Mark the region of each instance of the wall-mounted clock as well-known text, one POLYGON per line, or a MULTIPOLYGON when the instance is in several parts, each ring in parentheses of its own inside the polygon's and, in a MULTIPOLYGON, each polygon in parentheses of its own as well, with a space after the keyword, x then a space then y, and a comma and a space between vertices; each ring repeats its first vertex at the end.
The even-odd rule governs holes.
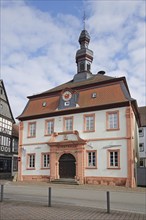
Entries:
POLYGON ((62 95, 63 100, 65 101, 69 101, 71 99, 72 95, 73 94, 69 91, 65 91, 62 95))

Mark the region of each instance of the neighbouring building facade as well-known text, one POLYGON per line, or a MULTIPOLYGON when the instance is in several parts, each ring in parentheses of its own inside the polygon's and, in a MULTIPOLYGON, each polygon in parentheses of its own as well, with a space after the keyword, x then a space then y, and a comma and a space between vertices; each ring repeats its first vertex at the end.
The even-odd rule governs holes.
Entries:
POLYGON ((87 31, 83 30, 80 35, 79 40, 80 48, 76 54, 77 71, 72 80, 40 94, 27 97, 29 100, 23 112, 18 118, 20 122, 19 133, 19 172, 18 179, 21 181, 29 180, 42 181, 53 181, 64 178, 68 179, 72 178, 80 184, 92 184, 119 185, 131 187, 135 187, 136 167, 136 157, 138 149, 138 126, 140 126, 140 121, 136 101, 131 97, 125 77, 114 78, 107 75, 102 70, 96 74, 91 74, 91 66, 93 58, 93 52, 88 48, 90 37, 87 31))
POLYGON ((13 116, 9 103, 5 88, 2 80, 0 80, 0 179, 10 178, 14 176, 18 171, 18 135, 18 125, 16 125, 13 116))
POLYGON ((139 110, 139 112, 141 120, 141 127, 139 129, 139 166, 142 167, 146 167, 146 106, 143 106, 138 108, 139 110))

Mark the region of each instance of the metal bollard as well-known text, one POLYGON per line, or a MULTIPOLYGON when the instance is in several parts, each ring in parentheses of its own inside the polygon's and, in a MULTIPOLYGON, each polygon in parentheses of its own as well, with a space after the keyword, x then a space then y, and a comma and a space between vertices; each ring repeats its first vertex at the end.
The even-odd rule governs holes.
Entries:
POLYGON ((3 202, 3 197, 4 189, 4 185, 1 185, 1 198, 0 202, 3 202))
POLYGON ((110 213, 110 193, 111 192, 107 191, 107 213, 110 213))
POLYGON ((48 207, 51 207, 51 187, 49 187, 48 194, 48 207))

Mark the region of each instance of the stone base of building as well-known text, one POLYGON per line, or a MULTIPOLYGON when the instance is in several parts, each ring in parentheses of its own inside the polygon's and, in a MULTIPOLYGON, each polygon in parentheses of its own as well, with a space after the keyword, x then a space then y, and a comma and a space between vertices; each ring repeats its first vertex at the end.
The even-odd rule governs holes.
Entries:
MULTIPOLYGON (((136 186, 135 184, 127 184, 127 182, 129 182, 127 178, 108 177, 94 177, 90 176, 88 177, 84 177, 84 184, 102 185, 113 186, 119 186, 132 187, 132 188, 136 186)), ((44 182, 50 182, 50 176, 42 175, 23 175, 20 181, 29 181, 33 182, 31 181, 44 182)), ((78 184, 82 184, 79 182, 78 180, 78 184)))
POLYGON ((85 177, 85 184, 88 184, 101 185, 117 186, 126 186, 126 182, 127 178, 123 178, 107 177, 85 177))
POLYGON ((50 176, 40 175, 23 175, 21 181, 30 181, 45 182, 49 182, 50 180, 50 176))

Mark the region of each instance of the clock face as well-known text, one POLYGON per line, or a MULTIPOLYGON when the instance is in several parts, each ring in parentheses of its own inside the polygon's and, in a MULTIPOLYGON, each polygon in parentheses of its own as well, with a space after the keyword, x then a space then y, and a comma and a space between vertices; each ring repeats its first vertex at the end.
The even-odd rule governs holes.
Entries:
POLYGON ((71 99, 72 95, 73 94, 69 91, 65 91, 62 96, 63 100, 65 101, 69 101, 71 99))

